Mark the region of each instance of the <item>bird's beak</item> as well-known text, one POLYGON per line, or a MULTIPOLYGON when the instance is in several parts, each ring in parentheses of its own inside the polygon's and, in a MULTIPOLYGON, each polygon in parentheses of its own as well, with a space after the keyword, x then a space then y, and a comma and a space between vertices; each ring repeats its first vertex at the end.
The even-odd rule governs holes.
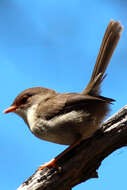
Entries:
POLYGON ((14 105, 11 106, 3 111, 3 113, 8 114, 6 113, 14 112, 15 111, 17 107, 14 105))

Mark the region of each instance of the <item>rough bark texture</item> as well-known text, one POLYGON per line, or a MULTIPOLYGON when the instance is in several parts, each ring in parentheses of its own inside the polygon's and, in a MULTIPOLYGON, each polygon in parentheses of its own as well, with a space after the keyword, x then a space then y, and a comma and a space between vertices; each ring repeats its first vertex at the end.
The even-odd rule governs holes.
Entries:
POLYGON ((114 151, 122 147, 127 145, 127 105, 119 111, 114 115, 104 122, 101 128, 90 138, 82 142, 61 158, 57 162, 55 168, 46 168, 41 171, 37 171, 26 181, 16 190, 71 190, 74 186, 91 178, 97 178, 98 176, 97 170, 104 159, 105 158, 114 151))

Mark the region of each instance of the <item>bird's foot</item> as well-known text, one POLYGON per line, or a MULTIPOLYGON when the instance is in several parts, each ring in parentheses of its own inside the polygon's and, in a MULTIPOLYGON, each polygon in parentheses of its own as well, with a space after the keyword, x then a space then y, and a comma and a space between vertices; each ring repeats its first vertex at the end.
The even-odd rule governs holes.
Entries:
POLYGON ((42 165, 38 168, 39 171, 44 169, 46 167, 55 167, 56 158, 55 160, 55 158, 53 159, 49 162, 46 163, 42 165))

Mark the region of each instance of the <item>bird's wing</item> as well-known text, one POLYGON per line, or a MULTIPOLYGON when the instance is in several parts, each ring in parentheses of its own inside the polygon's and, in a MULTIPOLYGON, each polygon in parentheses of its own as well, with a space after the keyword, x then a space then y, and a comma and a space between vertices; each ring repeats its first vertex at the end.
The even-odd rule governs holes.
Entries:
POLYGON ((88 104, 91 104, 95 102, 105 102, 110 103, 114 100, 112 99, 107 98, 100 96, 96 97, 88 95, 83 95, 79 93, 58 93, 51 97, 44 102, 42 101, 39 105, 37 111, 37 112, 38 117, 44 118, 48 120, 54 117, 62 114, 67 113, 74 110, 84 110, 86 109, 88 104))

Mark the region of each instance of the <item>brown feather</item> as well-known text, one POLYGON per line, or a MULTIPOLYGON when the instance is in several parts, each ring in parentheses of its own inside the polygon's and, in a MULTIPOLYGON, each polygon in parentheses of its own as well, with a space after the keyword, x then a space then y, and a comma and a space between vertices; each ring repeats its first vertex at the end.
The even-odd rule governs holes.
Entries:
POLYGON ((114 51, 120 38, 120 33, 121 35, 122 28, 121 24, 117 21, 111 21, 108 26, 104 35, 100 49, 96 62, 90 81, 85 89, 82 93, 83 94, 92 94, 96 95, 100 94, 100 87, 101 83, 103 80, 105 71, 108 65, 114 51))

